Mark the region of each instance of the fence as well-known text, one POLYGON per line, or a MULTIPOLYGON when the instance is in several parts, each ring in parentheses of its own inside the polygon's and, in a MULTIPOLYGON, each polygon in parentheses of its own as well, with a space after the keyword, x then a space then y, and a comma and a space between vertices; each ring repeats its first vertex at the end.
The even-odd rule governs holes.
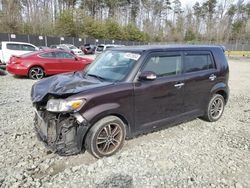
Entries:
POLYGON ((0 41, 8 41, 25 42, 33 44, 37 46, 47 46, 61 44, 72 44, 78 47, 87 43, 92 44, 110 44, 129 45, 144 45, 148 43, 140 42, 129 41, 113 40, 100 39, 86 38, 64 37, 41 36, 35 35, 30 35, 14 34, 4 33, 0 33, 0 41))
MULTIPOLYGON (((0 41, 8 41, 27 42, 33 44, 37 46, 48 46, 58 44, 67 43, 72 44, 78 47, 87 43, 92 44, 116 44, 129 46, 136 45, 146 45, 149 43, 141 42, 130 41, 112 40, 100 39, 86 38, 66 37, 58 37, 46 36, 30 35, 14 34, 4 33, 0 33, 0 41)), ((248 40, 249 41, 239 42, 233 42, 225 44, 225 43, 219 44, 225 46, 226 50, 233 51, 250 51, 250 41, 248 40)), ((204 44, 213 44, 215 43, 207 42, 208 43, 203 42, 201 43, 204 44)), ((159 43, 162 44, 170 44, 168 43, 159 43)))

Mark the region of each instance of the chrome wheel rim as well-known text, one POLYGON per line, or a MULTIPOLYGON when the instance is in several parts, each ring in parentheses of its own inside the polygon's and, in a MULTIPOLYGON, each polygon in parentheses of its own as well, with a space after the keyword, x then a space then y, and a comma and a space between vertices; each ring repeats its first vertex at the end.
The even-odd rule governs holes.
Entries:
POLYGON ((220 117, 223 111, 223 106, 224 108, 223 104, 223 100, 219 98, 218 98, 214 99, 214 100, 211 105, 210 112, 211 115, 213 119, 216 119, 220 117))
POLYGON ((96 139, 96 145, 98 152, 102 153, 100 154, 106 155, 110 154, 117 150, 121 144, 122 140, 123 134, 121 127, 117 124, 116 123, 113 123, 105 125, 101 130, 100 130, 96 139))
POLYGON ((39 79, 43 78, 44 73, 42 72, 44 71, 40 68, 33 68, 30 73, 31 78, 34 79, 39 79))

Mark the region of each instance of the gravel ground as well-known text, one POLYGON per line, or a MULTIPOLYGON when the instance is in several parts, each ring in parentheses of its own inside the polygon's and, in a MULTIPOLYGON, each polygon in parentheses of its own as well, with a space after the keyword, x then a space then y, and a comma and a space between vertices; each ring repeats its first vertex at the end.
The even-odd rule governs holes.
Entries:
POLYGON ((33 120, 34 114, 30 99, 30 88, 35 81, 10 75, 0 76, 0 140, 0 187, 105 187, 220 187, 250 187, 250 71, 250 59, 230 59, 230 99, 223 116, 218 122, 212 123, 205 122, 199 119, 157 132, 145 135, 126 141, 122 150, 112 157, 97 160, 87 153, 83 153, 73 156, 61 157, 56 154, 48 152, 42 143, 37 140, 33 127, 33 120))

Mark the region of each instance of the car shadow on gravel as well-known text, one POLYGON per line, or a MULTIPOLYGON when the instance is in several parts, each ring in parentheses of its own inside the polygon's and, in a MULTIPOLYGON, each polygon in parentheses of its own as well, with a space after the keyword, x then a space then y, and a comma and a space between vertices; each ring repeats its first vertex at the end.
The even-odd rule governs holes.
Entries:
POLYGON ((80 165, 89 165, 94 163, 98 160, 91 155, 87 153, 81 153, 77 155, 67 156, 65 156, 61 159, 56 158, 58 157, 57 154, 52 154, 54 153, 50 154, 49 154, 48 158, 52 159, 54 162, 51 164, 45 169, 41 168, 42 163, 39 164, 38 167, 39 170, 33 174, 33 177, 37 178, 41 178, 47 175, 53 176, 58 174, 59 173, 64 171, 65 169, 72 168, 76 167, 80 165))

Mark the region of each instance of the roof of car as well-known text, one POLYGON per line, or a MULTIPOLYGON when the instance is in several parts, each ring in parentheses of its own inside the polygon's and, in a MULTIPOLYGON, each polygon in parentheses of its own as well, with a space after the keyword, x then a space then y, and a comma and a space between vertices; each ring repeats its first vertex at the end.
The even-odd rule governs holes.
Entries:
POLYGON ((176 49, 190 49, 201 50, 215 48, 219 48, 223 49, 223 46, 217 45, 196 45, 178 44, 173 44, 169 45, 152 45, 134 46, 119 46, 121 47, 112 48, 112 50, 129 51, 134 51, 138 52, 149 51, 166 50, 171 49, 175 50, 176 49))
POLYGON ((66 46, 75 46, 72 44, 60 44, 59 47, 60 45, 63 46, 63 45, 66 46))
POLYGON ((56 48, 51 48, 53 49, 49 48, 48 49, 44 49, 39 52, 55 52, 59 51, 68 52, 67 50, 56 48))
POLYGON ((10 41, 1 41, 1 43, 5 43, 14 44, 25 44, 32 45, 35 46, 33 44, 24 42, 20 42, 10 41))
POLYGON ((98 46, 115 46, 113 47, 118 46, 120 45, 112 44, 98 44, 98 46))

